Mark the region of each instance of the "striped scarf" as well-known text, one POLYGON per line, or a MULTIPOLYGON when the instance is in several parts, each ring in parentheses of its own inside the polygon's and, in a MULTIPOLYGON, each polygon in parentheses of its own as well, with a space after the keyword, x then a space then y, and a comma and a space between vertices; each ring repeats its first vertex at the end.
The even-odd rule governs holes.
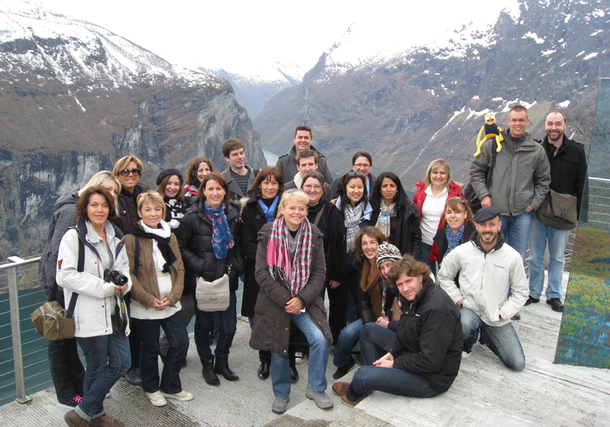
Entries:
POLYGON ((290 291, 292 297, 298 294, 305 286, 308 282, 309 278, 312 259, 312 228, 307 218, 302 222, 299 229, 296 249, 293 260, 290 259, 290 232, 288 228, 284 216, 273 221, 270 231, 267 246, 267 261, 269 270, 271 275, 274 279, 282 282, 290 291))

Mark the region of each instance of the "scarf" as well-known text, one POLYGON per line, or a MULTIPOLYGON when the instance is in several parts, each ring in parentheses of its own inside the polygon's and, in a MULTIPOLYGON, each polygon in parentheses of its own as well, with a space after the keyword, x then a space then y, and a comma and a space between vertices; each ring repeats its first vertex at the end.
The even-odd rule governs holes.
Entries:
POLYGON ((462 243, 464 235, 465 225, 464 223, 460 228, 455 234, 449 226, 446 227, 446 236, 448 244, 447 250, 444 256, 445 256, 454 249, 462 243))
POLYGON ((380 273, 376 263, 371 263, 366 257, 363 262, 362 274, 360 282, 361 289, 366 293, 367 293, 371 301, 371 310, 376 317, 380 316, 383 308, 382 303, 382 297, 379 291, 379 285, 380 273))
POLYGON ((263 200, 264 199, 258 199, 258 203, 259 205, 262 209, 267 221, 267 223, 271 222, 274 220, 274 216, 279 199, 278 195, 277 194, 273 200, 273 203, 269 206, 267 206, 263 200))
POLYGON ((162 228, 154 229, 149 227, 144 224, 142 220, 139 221, 141 228, 136 225, 130 234, 134 235, 137 238, 141 238, 152 239, 157 245, 153 244, 153 251, 155 251, 155 246, 165 262, 160 270, 164 273, 168 273, 170 265, 174 263, 177 259, 170 247, 171 230, 170 229, 165 221, 161 221, 159 225, 162 228))
POLYGON ((382 200, 380 207, 380 211, 377 222, 374 226, 386 235, 385 236, 389 238, 391 233, 391 216, 394 212, 395 208, 395 203, 390 204, 390 206, 386 206, 382 200))
POLYGON ((296 251, 292 260, 290 258, 290 232, 287 226, 285 218, 281 217, 273 221, 269 234, 269 238, 267 244, 267 261, 269 270, 272 277, 276 280, 283 282, 290 291, 292 297, 298 294, 305 286, 308 282, 309 278, 312 259, 312 228, 306 217, 301 224, 298 231, 296 251))
POLYGON ((225 206, 224 202, 216 209, 212 209, 206 201, 204 204, 204 212, 206 216, 212 223, 212 248, 217 259, 223 259, 227 258, 229 249, 233 248, 234 242, 225 212, 225 206))
POLYGON ((360 203, 355 207, 352 206, 348 199, 345 209, 344 214, 344 222, 346 229, 346 248, 348 253, 351 252, 354 241, 357 234, 359 230, 359 224, 362 217, 364 204, 360 203))

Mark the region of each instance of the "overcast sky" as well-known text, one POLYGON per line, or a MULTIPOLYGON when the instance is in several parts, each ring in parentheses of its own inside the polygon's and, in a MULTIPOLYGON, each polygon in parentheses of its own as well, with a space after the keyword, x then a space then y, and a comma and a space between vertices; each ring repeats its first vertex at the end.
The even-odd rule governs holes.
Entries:
POLYGON ((517 0, 479 0, 407 2, 403 0, 358 2, 342 0, 310 0, 306 2, 290 2, 275 0, 216 2, 187 0, 178 0, 156 3, 149 0, 107 0, 100 2, 77 0, 29 0, 51 11, 87 21, 101 26, 147 49, 173 63, 191 67, 199 65, 209 68, 223 68, 233 71, 256 69, 262 64, 275 62, 298 63, 307 69, 315 65, 320 55, 340 39, 350 25, 355 22, 370 33, 368 50, 383 49, 388 40, 407 43, 425 43, 444 29, 458 28, 467 22, 492 23, 496 21, 499 11, 509 3, 513 9, 517 0))

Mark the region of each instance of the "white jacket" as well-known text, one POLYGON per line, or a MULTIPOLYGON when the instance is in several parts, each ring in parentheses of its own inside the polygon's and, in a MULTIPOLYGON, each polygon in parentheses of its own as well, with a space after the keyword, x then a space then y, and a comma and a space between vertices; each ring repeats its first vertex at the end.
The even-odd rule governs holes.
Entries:
POLYGON ((503 237, 499 234, 499 241, 495 248, 487 253, 477 246, 476 241, 472 240, 461 245, 450 252, 443 260, 438 276, 439 284, 455 303, 464 298, 463 307, 474 311, 488 326, 501 326, 510 322, 510 318, 520 311, 529 296, 529 285, 526 277, 522 259, 517 251, 504 242, 503 237), (459 274, 459 289, 453 279, 459 274))
MULTIPOLYGON (((87 234, 87 228, 85 222, 81 220, 77 223, 77 228, 68 230, 62 239, 59 248, 56 278, 58 285, 64 288, 64 299, 67 310, 73 291, 79 294, 73 316, 75 325, 75 337, 83 338, 113 334, 111 316, 114 312, 116 300, 114 296, 114 284, 104 281, 104 268, 96 250, 92 243, 92 237, 87 234), (79 238, 84 240, 84 272, 78 272, 79 238)), ((128 257, 123 242, 123 236, 119 229, 110 223, 106 221, 106 231, 109 238, 108 243, 115 259, 113 269, 123 272, 129 280, 128 285, 129 291, 132 285, 129 273, 128 257)), ((129 335, 129 326, 125 334, 129 335)))

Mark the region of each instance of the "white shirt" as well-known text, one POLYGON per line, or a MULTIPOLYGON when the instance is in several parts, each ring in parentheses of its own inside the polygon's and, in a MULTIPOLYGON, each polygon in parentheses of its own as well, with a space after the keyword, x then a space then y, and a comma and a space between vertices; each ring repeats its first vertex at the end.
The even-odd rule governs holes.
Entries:
POLYGON ((422 242, 428 245, 432 245, 434 236, 436 235, 448 196, 448 191, 446 187, 435 197, 432 192, 432 184, 425 189, 426 197, 422 206, 420 229, 422 233, 422 242))

